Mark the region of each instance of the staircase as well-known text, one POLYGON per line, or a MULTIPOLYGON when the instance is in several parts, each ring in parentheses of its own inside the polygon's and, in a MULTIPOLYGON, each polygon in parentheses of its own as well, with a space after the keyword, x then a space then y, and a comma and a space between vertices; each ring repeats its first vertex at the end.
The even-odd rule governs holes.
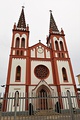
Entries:
POLYGON ((51 115, 56 115, 60 114, 52 110, 39 110, 41 111, 36 111, 34 115, 43 116, 45 116, 48 115, 46 116, 51 115))

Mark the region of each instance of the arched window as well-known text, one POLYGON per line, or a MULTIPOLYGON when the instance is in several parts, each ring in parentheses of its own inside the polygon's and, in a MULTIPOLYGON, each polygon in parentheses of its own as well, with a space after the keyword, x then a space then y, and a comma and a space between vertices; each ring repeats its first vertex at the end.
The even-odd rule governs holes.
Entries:
POLYGON ((19 104, 19 92, 17 90, 15 93, 14 105, 15 107, 15 105, 18 106, 19 104))
POLYGON ((25 48, 25 40, 26 39, 22 38, 21 43, 21 48, 25 48))
POLYGON ((64 81, 68 81, 67 76, 66 70, 63 66, 62 71, 63 79, 64 81))
POLYGON ((15 47, 18 48, 19 48, 19 46, 20 40, 18 36, 16 39, 16 43, 15 47))
POLYGON ((57 53, 57 56, 60 57, 60 53, 57 53))
POLYGON ((21 56, 25 54, 24 53, 21 49, 21 56))
POLYGON ((71 95, 70 91, 68 90, 66 91, 68 98, 68 100, 71 95))
POLYGON ((19 50, 17 50, 16 53, 16 55, 19 55, 19 50))
POLYGON ((56 50, 59 50, 58 42, 56 40, 55 43, 56 50))
POLYGON ((21 67, 19 66, 17 66, 16 71, 16 82, 18 80, 19 81, 21 77, 21 67))
POLYGON ((65 54, 63 52, 62 54, 62 58, 65 58, 65 54))
POLYGON ((64 50, 63 43, 64 42, 60 41, 60 46, 61 50, 64 50))

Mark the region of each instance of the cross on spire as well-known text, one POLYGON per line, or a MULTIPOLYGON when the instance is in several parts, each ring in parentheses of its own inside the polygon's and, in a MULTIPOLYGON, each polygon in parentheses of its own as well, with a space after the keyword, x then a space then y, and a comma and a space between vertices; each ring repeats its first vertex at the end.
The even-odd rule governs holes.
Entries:
POLYGON ((22 6, 22 10, 23 9, 26 7, 22 6))
POLYGON ((52 12, 52 10, 48 10, 50 11, 51 14, 52 12))

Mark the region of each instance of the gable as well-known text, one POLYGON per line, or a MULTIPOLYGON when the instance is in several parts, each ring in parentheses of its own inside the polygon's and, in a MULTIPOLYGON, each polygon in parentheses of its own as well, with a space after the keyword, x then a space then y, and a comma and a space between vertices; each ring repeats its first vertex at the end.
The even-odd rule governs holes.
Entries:
POLYGON ((50 48, 49 48, 43 44, 42 43, 38 43, 38 44, 33 45, 35 46, 30 47, 30 57, 35 58, 50 58, 51 56, 51 52, 50 48))

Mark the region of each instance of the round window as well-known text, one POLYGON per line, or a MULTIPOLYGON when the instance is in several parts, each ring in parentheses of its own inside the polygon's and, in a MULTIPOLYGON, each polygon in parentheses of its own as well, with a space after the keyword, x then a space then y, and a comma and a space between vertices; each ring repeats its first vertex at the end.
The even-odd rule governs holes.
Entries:
POLYGON ((45 66, 43 65, 39 65, 35 67, 34 72, 36 77, 40 79, 44 79, 48 77, 49 73, 49 69, 45 66))

